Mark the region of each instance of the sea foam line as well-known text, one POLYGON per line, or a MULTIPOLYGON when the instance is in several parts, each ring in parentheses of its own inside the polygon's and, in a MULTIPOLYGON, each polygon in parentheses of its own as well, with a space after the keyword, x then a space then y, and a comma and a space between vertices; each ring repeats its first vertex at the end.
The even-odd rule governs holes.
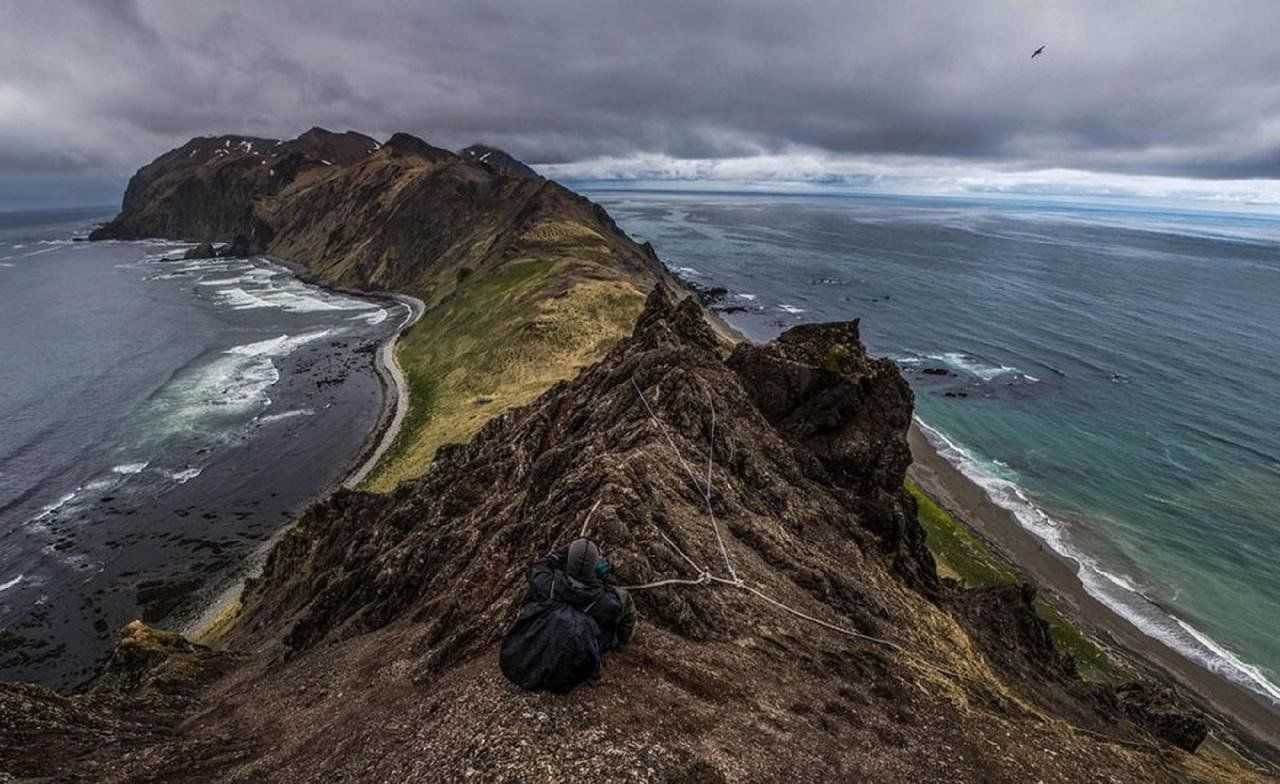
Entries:
POLYGON ((1060 555, 1077 564, 1077 577, 1088 594, 1131 623, 1146 635, 1165 644, 1180 654, 1280 706, 1280 687, 1267 678, 1260 668, 1243 660, 1224 646, 1186 622, 1160 609, 1127 577, 1114 574, 1101 567, 1097 561, 1071 545, 1061 524, 1032 502, 1018 485, 989 471, 972 453, 917 417, 914 421, 937 451, 971 481, 981 487, 992 502, 1011 513, 1020 526, 1039 539, 1060 555))

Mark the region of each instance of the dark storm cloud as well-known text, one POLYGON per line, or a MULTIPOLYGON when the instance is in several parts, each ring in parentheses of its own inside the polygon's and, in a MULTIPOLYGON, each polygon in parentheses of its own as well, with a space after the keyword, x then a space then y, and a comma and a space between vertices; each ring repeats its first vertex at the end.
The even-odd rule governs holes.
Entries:
POLYGON ((676 0, 561 2, 227 2, 14 0, 0 7, 0 176, 120 176, 190 136, 226 132, 290 136, 314 124, 380 134, 405 129, 452 148, 480 140, 501 145, 537 164, 646 153, 688 159, 767 155, 802 149, 845 155, 932 158, 1016 169, 1068 168, 1121 173, 1240 178, 1280 177, 1280 53, 1272 38, 1280 25, 1280 2, 1253 2, 937 2, 933 0, 737 3, 676 0), (1043 42, 1047 53, 1033 62, 1028 54, 1043 42))

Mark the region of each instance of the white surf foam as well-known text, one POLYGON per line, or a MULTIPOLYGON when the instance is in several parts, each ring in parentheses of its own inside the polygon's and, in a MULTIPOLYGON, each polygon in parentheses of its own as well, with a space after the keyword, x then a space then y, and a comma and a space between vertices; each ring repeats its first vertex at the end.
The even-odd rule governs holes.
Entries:
POLYGON ((353 316, 348 320, 363 320, 366 324, 371 326, 379 324, 386 320, 388 314, 385 308, 379 308, 375 313, 368 315, 359 315, 353 316))
POLYGON ((203 429, 225 416, 241 416, 270 405, 269 389, 279 381, 280 373, 273 360, 290 354, 305 344, 341 333, 342 329, 321 329, 297 335, 287 334, 226 349, 220 356, 173 383, 157 403, 159 410, 154 418, 161 422, 162 429, 169 432, 203 429))
POLYGON ((293 313, 301 313, 382 310, 377 304, 339 295, 334 295, 292 280, 276 284, 272 279, 247 274, 234 278, 202 282, 203 285, 223 285, 227 287, 215 290, 215 297, 223 304, 236 310, 271 308, 293 313))
POLYGON ((197 282, 197 285, 204 286, 231 286, 245 283, 254 280, 249 275, 226 278, 204 279, 197 282))
POLYGON ((199 476, 202 471, 202 467, 193 467, 174 472, 165 472, 168 477, 179 484, 183 484, 199 476))
POLYGON ((783 311, 792 314, 798 314, 806 312, 805 309, 788 304, 779 304, 778 308, 783 311))
POLYGON ((1227 671, 1210 666, 1216 672, 1232 679, 1232 673, 1242 673, 1277 704, 1280 704, 1280 687, 1268 680, 1259 667, 1246 662, 1205 634, 1178 618, 1172 618, 1184 630, 1228 665, 1227 671))
POLYGON ((114 473, 122 475, 131 475, 139 473, 149 466, 149 462, 142 462, 122 464, 115 466, 111 469, 114 473))
POLYGON ((1009 366, 988 364, 973 355, 961 352, 945 352, 938 354, 923 354, 929 359, 940 362, 954 370, 977 377, 985 381, 989 381, 1002 375, 1019 372, 1017 368, 1009 366))
POLYGON ((224 304, 235 310, 242 310, 266 308, 273 307, 272 303, 239 287, 232 287, 217 290, 214 295, 224 304))
POLYGON ((935 449, 969 479, 982 488, 994 503, 1010 512, 1019 524, 1054 550, 1077 565, 1077 578, 1091 596, 1131 623, 1146 635, 1163 643, 1180 654, 1280 706, 1280 687, 1267 678, 1259 668, 1242 660, 1227 648, 1182 620, 1164 611, 1144 595, 1133 579, 1107 570, 1095 559, 1074 546, 1062 525, 1030 500, 1016 483, 995 473, 969 451, 952 441, 944 434, 916 417, 915 421, 935 449))
POLYGON ((313 416, 315 413, 314 409, 300 409, 260 416, 257 420, 260 425, 269 424, 297 417, 313 416))
POLYGON ((58 247, 47 247, 20 255, 24 258, 36 256, 51 252, 58 250, 58 247))
POLYGON ((3 583, 0 583, 0 593, 13 587, 21 582, 24 576, 23 574, 18 574, 17 576, 3 583))
POLYGON ((244 356, 259 356, 280 357, 291 353, 303 345, 338 333, 340 330, 328 329, 324 329, 293 336, 284 333, 278 337, 238 346, 227 349, 225 353, 244 356))
POLYGON ((68 503, 76 498, 79 492, 79 487, 77 490, 66 493, 56 501, 50 504, 41 507, 41 512, 32 520, 39 520, 61 509, 68 503))

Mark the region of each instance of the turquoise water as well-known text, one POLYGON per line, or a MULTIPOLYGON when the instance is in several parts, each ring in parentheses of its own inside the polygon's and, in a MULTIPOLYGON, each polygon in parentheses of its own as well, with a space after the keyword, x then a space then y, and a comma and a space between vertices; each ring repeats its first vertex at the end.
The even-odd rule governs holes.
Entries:
POLYGON ((729 320, 755 340, 767 340, 794 323, 862 318, 862 336, 873 352, 898 359, 917 393, 917 413, 937 446, 1049 545, 1080 560, 1084 586, 1149 633, 1280 705, 1280 521, 1275 513, 1280 494, 1280 216, 1131 205, 1052 203, 1007 199, 675 193, 589 190, 633 237, 653 242, 664 262, 695 283, 724 287, 729 320))

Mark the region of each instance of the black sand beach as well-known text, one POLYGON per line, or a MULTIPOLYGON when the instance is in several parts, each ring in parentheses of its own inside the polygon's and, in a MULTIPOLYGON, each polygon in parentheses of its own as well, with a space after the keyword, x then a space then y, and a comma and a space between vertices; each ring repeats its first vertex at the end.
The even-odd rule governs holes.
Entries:
MULTIPOLYGON (((992 502, 985 491, 939 454, 917 426, 912 426, 909 436, 913 462, 909 475, 923 490, 1040 588, 1041 594, 1121 659, 1159 680, 1172 679, 1211 712, 1228 718, 1248 735, 1237 739, 1274 763, 1280 760, 1280 717, 1255 694, 1188 659, 1142 631, 1087 593, 1077 576, 1073 566, 1019 525, 1010 512, 992 502)), ((1231 727, 1215 726, 1215 731, 1235 734, 1231 727)))

